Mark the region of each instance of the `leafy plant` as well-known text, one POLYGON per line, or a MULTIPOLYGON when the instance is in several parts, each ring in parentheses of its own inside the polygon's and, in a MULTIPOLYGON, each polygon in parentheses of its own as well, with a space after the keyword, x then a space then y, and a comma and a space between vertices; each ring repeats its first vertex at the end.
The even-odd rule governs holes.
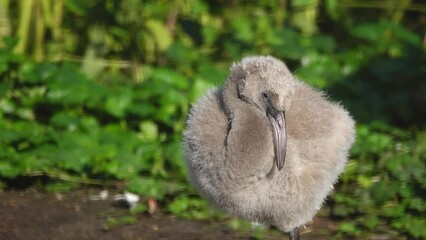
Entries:
MULTIPOLYGON (((227 76, 230 64, 243 56, 255 54, 271 54, 286 61, 288 66, 299 78, 325 91, 348 108, 357 121, 357 141, 352 150, 350 160, 335 193, 330 198, 331 217, 341 220, 338 236, 363 237, 369 233, 392 233, 391 237, 425 238, 426 175, 425 171, 426 147, 425 128, 425 61, 424 26, 421 21, 424 4, 406 0, 396 3, 392 0, 376 1, 301 0, 256 2, 248 1, 222 1, 217 2, 199 0, 181 1, 147 1, 119 0, 97 1, 65 0, 35 0, 27 4, 22 1, 0 1, 0 141, 0 188, 14 187, 22 177, 30 182, 42 178, 41 184, 49 191, 63 191, 77 187, 80 183, 120 187, 148 198, 157 199, 171 213, 180 217, 199 219, 218 217, 214 210, 189 187, 181 149, 181 135, 190 104, 208 89, 221 84, 227 76)), ((136 221, 134 217, 108 220, 107 228, 136 221)), ((140 212, 147 210, 141 205, 140 212)))

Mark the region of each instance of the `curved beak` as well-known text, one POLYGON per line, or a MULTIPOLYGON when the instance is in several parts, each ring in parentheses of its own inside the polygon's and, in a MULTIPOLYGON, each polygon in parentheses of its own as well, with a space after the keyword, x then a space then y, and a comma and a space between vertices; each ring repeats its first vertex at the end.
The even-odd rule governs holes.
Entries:
POLYGON ((275 156, 275 162, 278 169, 279 171, 283 168, 285 161, 287 142, 286 121, 284 112, 279 112, 272 108, 268 108, 267 111, 267 115, 271 123, 273 130, 273 137, 275 156))

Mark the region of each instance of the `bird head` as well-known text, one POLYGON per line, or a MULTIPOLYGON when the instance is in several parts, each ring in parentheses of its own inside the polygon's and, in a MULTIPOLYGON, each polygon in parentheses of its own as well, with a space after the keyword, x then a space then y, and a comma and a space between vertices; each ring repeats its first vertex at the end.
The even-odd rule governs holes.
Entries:
POLYGON ((275 161, 276 165, 279 170, 283 168, 285 160, 287 140, 286 122, 285 113, 291 106, 291 100, 294 90, 296 82, 285 64, 279 60, 269 56, 263 57, 246 57, 231 67, 231 73, 228 81, 232 82, 234 87, 236 85, 238 98, 252 105, 255 110, 264 115, 265 119, 270 121, 274 145, 275 157, 275 161))

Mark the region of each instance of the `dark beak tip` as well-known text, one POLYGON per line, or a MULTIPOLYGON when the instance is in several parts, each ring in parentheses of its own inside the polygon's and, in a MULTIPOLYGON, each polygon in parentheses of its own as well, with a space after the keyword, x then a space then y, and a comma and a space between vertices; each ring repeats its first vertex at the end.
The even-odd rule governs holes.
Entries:
POLYGON ((280 172, 283 168, 284 166, 284 164, 277 163, 277 167, 280 172))

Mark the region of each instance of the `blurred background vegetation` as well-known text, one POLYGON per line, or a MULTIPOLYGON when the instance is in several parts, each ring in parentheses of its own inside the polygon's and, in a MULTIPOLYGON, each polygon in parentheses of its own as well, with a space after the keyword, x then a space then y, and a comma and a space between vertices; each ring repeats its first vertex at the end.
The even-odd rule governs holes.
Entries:
POLYGON ((231 63, 247 55, 270 54, 284 60, 295 74, 312 85, 324 90, 350 110, 357 122, 357 139, 344 175, 328 201, 329 217, 340 221, 338 236, 369 238, 368 234, 389 233, 395 238, 426 239, 426 2, 419 0, 280 0, 267 1, 221 0, 149 1, 127 0, 0 0, 0 189, 36 186, 49 191, 69 191, 84 183, 127 190, 158 201, 170 213, 183 218, 206 219, 218 216, 188 184, 181 149, 181 134, 190 104, 207 89, 221 84, 226 77, 231 63))

